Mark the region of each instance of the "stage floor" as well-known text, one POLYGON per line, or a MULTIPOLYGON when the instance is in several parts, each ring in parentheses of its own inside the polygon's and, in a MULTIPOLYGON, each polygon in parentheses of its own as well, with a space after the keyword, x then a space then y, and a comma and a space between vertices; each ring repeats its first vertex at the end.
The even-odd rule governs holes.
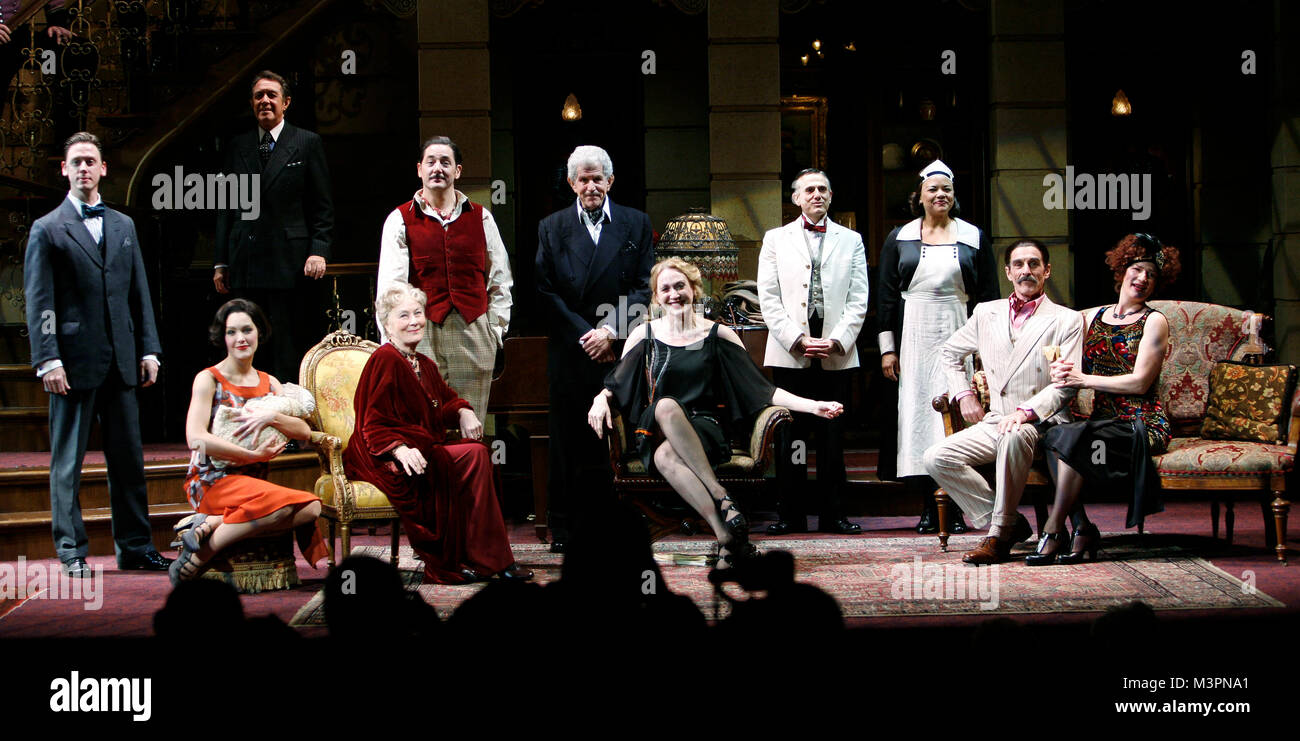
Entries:
MULTIPOLYGON (((1282 566, 1264 545, 1262 520, 1252 507, 1240 507, 1233 547, 1210 538, 1209 504, 1202 502, 1168 503, 1166 512, 1148 517, 1145 545, 1199 557, 1228 578, 1217 588, 1227 590, 1239 580, 1263 594, 1264 603, 1244 602, 1233 609, 1158 609, 1161 620, 1183 620, 1211 616, 1224 618, 1287 614, 1300 615, 1300 568, 1282 566)), ((0 639, 62 637, 138 637, 151 635, 153 614, 162 606, 170 590, 165 573, 117 572, 112 557, 91 557, 90 565, 104 569, 98 595, 56 599, 40 594, 0 599, 0 639)), ((803 550, 867 552, 869 544, 853 545, 847 541, 863 539, 894 539, 928 563, 955 563, 960 569, 960 551, 974 543, 970 536, 954 539, 952 553, 940 555, 936 536, 914 534, 915 517, 854 517, 866 532, 857 537, 811 534, 773 538, 760 534, 770 520, 755 512, 754 541, 764 550, 780 549, 783 541, 800 541, 803 550), (840 540, 853 548, 837 549, 833 543, 840 540)), ((860 585, 836 594, 839 582, 825 580, 797 563, 798 578, 813 581, 844 603, 848 626, 881 629, 912 627, 977 625, 991 616, 979 610, 927 610, 865 616, 847 606, 851 600, 863 601, 860 585)), ((288 624, 321 588, 326 573, 324 561, 315 570, 299 558, 298 569, 303 583, 295 589, 242 596, 246 616, 275 615, 288 624)), ((1102 608, 1091 609, 1076 600, 1071 608, 1054 611, 1049 607, 1007 616, 1024 623, 1077 623, 1094 621, 1102 608)), ((1102 532, 1120 534, 1111 540, 1117 554, 1138 538, 1124 529, 1124 506, 1104 503, 1089 509, 1102 532)), ((518 522, 510 528, 520 561, 527 564, 530 553, 542 553, 530 522, 518 522)), ((710 538, 672 536, 663 543, 682 542, 682 553, 706 551, 710 538)), ((386 528, 373 535, 355 535, 353 546, 387 546, 386 528)), ((1025 577, 1049 572, 1059 580, 1091 565, 1022 571, 1025 577)), ((53 560, 24 563, 27 570, 58 570, 53 560)), ((710 596, 691 595, 707 616, 712 614, 710 596)), ((298 630, 307 637, 324 634, 323 627, 305 626, 298 630)), ((0 563, 0 574, 14 574, 17 563, 0 563)), ((880 565, 878 556, 873 564, 864 556, 860 571, 880 565)), ((457 587, 425 586, 434 595, 457 587)), ((1025 507, 1021 511, 1032 520, 1032 509, 1025 507)), ((1292 539, 1292 558, 1300 558, 1292 539)), ((1023 568, 1023 564, 1010 564, 1006 568, 1023 568)), ((854 563, 840 564, 852 571, 854 563)), ((1025 553, 1030 543, 1018 548, 1025 553)))

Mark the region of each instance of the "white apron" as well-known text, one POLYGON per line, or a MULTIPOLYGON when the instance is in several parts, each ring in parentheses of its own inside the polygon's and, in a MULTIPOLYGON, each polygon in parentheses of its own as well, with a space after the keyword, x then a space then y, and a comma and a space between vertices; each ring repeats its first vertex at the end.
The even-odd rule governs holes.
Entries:
MULTIPOLYGON (((967 296, 958 258, 958 247, 954 245, 921 245, 921 256, 910 285, 901 295, 905 303, 899 350, 900 371, 899 386, 897 475, 901 477, 926 475, 923 463, 924 451, 944 438, 943 417, 930 406, 933 398, 947 391, 946 380, 939 358, 939 347, 966 322, 967 296)), ((971 373, 971 363, 967 359, 967 375, 971 373)))

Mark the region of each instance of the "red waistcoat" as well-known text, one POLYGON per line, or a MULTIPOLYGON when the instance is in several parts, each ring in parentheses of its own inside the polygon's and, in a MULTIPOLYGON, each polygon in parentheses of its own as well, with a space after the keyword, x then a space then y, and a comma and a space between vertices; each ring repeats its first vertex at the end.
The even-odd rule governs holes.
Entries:
POLYGON ((486 288, 487 250, 481 206, 467 202, 460 216, 445 227, 408 201, 399 208, 404 220, 410 260, 409 270, 410 282, 427 294, 426 318, 430 321, 442 323, 452 308, 456 309, 469 325, 487 310, 488 301, 486 288))

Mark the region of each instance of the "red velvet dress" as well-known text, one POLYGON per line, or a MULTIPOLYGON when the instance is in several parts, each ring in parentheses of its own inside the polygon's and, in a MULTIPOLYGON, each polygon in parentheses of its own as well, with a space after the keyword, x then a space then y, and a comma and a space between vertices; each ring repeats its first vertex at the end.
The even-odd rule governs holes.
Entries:
POLYGON ((458 426, 460 410, 470 406, 445 384, 434 361, 418 353, 419 376, 399 350, 387 342, 374 352, 361 375, 354 400, 356 427, 343 456, 347 477, 368 482, 384 492, 399 515, 411 545, 425 563, 425 580, 437 583, 462 583, 461 569, 470 568, 484 576, 500 572, 515 563, 497 498, 489 448, 480 441, 446 444, 445 429, 458 426), (428 463, 423 475, 408 476, 390 453, 401 444, 420 451, 428 463))

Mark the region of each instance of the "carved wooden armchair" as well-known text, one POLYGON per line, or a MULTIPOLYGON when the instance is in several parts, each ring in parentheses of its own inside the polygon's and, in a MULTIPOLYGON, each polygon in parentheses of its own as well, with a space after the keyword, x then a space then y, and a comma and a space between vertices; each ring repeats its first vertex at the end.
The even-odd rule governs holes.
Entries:
MULTIPOLYGON (((693 510, 689 509, 661 476, 647 473, 635 447, 629 423, 611 405, 612 429, 608 434, 610 461, 614 476, 613 487, 620 498, 628 501, 644 513, 653 541, 675 532, 691 534, 709 529, 693 510)), ((733 442, 731 460, 721 464, 716 471, 719 480, 729 491, 760 488, 765 485, 765 474, 779 446, 777 436, 784 436, 792 422, 790 410, 779 406, 769 406, 758 414, 747 441, 733 442)))
POLYGON ((383 492, 368 482, 348 479, 343 468, 342 454, 354 430, 355 421, 353 399, 362 371, 378 344, 343 331, 337 331, 328 335, 308 352, 300 366, 300 384, 315 396, 316 408, 309 420, 313 429, 312 440, 316 447, 321 470, 314 489, 322 504, 322 518, 328 521, 329 564, 335 565, 334 541, 337 525, 342 527, 342 548, 345 558, 350 552, 351 525, 356 522, 373 521, 390 521, 392 526, 390 559, 397 564, 400 535, 400 520, 383 492))
MULTIPOLYGON (((1053 498, 1053 484, 1041 451, 1036 450, 1033 464, 1025 483, 1024 495, 1034 504, 1036 519, 1036 529, 1040 534, 1047 519, 1047 504, 1053 498)), ((944 393, 932 399, 932 408, 943 415, 945 436, 949 436, 965 428, 967 424, 960 411, 959 405, 950 405, 948 395, 944 393)), ((947 492, 942 488, 937 488, 934 494, 936 503, 941 551, 947 552, 948 548, 950 517, 950 508, 955 506, 947 492)), ((983 409, 987 412, 990 405, 989 391, 983 371, 979 370, 974 375, 972 384, 983 409)), ((976 468, 993 486, 994 464, 987 464, 976 468)))

